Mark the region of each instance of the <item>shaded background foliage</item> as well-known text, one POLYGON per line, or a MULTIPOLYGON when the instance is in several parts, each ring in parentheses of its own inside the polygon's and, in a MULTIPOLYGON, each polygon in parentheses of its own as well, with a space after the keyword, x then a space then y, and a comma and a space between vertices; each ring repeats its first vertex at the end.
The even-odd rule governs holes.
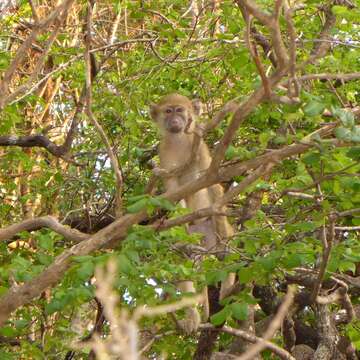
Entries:
MULTIPOLYGON (((122 307, 131 309, 140 304, 155 305, 180 297, 175 291, 174 280, 184 277, 194 278, 199 289, 205 284, 215 284, 232 271, 238 272, 240 290, 228 298, 221 310, 211 318, 213 324, 220 325, 225 321, 235 327, 249 316, 249 305, 258 304, 255 316, 257 324, 274 313, 289 283, 300 284, 302 294, 312 292, 304 273, 298 272, 298 268, 317 269, 322 260, 321 228, 329 225, 329 214, 360 208, 360 136, 358 124, 359 82, 356 76, 348 81, 340 77, 333 79, 326 74, 351 73, 359 69, 359 3, 310 1, 296 5, 293 18, 297 36, 297 61, 302 64, 323 45, 326 52, 297 71, 299 77, 309 74, 325 74, 322 79, 303 80, 298 102, 285 104, 267 101, 258 106, 242 124, 226 153, 227 167, 300 141, 325 123, 341 121, 335 133, 342 146, 334 146, 334 138, 312 140, 317 143, 304 154, 285 159, 270 174, 251 185, 230 204, 237 233, 230 243, 231 252, 222 262, 210 255, 205 258, 200 269, 194 267, 194 262, 173 247, 178 241, 197 244, 198 236, 187 234, 184 225, 159 232, 148 226, 158 220, 181 214, 185 211, 153 197, 142 197, 152 173, 151 159, 157 161, 158 134, 148 115, 148 105, 165 94, 176 92, 203 101, 205 124, 227 100, 244 101, 262 82, 244 41, 245 22, 235 1, 199 1, 198 13, 188 10, 192 2, 182 1, 98 1, 94 6, 92 40, 93 67, 92 110, 104 130, 119 161, 123 178, 123 209, 132 213, 145 208, 150 215, 148 220, 131 228, 125 241, 113 249, 99 250, 89 255, 74 258, 73 264, 56 287, 48 290, 30 304, 18 309, 0 330, 1 358, 91 358, 88 348, 72 352, 72 341, 85 339, 94 332, 95 317, 101 313, 101 307, 94 297, 93 269, 113 255, 119 264, 116 285, 122 307), (332 24, 325 37, 320 36, 328 21, 332 24)), ((68 9, 65 20, 58 19, 35 38, 10 83, 10 94, 24 84, 26 88, 4 106, 0 115, 0 211, 1 228, 36 216, 53 215, 65 224, 90 234, 113 222, 116 186, 108 153, 96 129, 81 109, 85 80, 84 43, 87 3, 78 0, 68 9), (43 135, 57 145, 62 145, 72 130, 73 136, 70 146, 61 153, 52 152, 43 146, 20 147, 5 143, 5 136, 43 135), (57 28, 58 33, 39 72, 32 78, 41 55, 57 28)), ((60 254, 74 243, 51 230, 43 228, 35 232, 21 232, 14 237, 1 242, 0 293, 5 294, 10 287, 30 280, 43 271, 60 254)), ((335 286, 329 276, 334 273, 347 284, 352 303, 357 313, 360 274, 359 211, 337 218, 335 226, 336 239, 327 266, 325 293, 335 286)), ((18 49, 34 28, 32 2, 18 1, 1 10, 0 27, 0 69, 4 75, 18 49)), ((176 329, 171 317, 165 316, 143 320, 141 324, 142 338, 162 333, 146 354, 147 358, 159 358, 163 352, 173 359, 190 359, 197 346, 197 337, 167 331, 176 329)), ((299 300, 291 328, 296 330, 296 341, 286 332, 276 336, 276 343, 292 351, 295 345, 305 344, 316 350, 318 339, 319 318, 314 305, 299 300)), ((355 318, 337 322, 336 327, 345 344, 340 356, 350 359, 357 358, 360 345, 359 321, 355 318)), ((206 141, 212 149, 226 130, 231 116, 208 134, 206 141)), ((47 17, 56 2, 40 0, 33 4, 38 18, 47 17)), ((221 334, 216 345, 218 352, 228 349, 233 339, 229 334, 221 334)), ((259 52, 266 71, 272 70, 271 54, 267 56, 259 45, 259 52)), ((254 21, 254 30, 270 44, 268 30, 254 21)), ((271 12, 273 1, 257 1, 260 7, 271 12)), ((108 324, 104 321, 96 331, 108 335, 108 324)), ((342 306, 334 304, 329 307, 334 317, 342 306)), ((231 179, 237 183, 246 178, 245 174, 231 179)), ((263 358, 275 358, 266 350, 263 358)), ((282 18, 281 25, 285 33, 286 25, 282 18)), ((163 192, 160 183, 156 194, 163 192)))

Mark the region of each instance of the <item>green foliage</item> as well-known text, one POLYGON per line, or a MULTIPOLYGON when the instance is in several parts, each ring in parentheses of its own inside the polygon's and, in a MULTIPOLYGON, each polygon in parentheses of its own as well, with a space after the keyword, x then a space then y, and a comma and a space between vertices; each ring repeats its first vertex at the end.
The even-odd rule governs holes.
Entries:
POLYGON ((354 322, 347 325, 346 328, 346 333, 349 337, 352 343, 357 350, 359 350, 360 348, 360 325, 359 321, 354 321, 354 322))

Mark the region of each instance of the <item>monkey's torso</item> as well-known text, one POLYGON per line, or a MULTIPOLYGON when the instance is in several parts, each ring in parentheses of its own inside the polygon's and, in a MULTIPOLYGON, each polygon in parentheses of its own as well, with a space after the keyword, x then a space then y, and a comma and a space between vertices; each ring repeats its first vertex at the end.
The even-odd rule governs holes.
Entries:
MULTIPOLYGON (((188 163, 190 159, 191 155, 193 141, 193 135, 191 134, 180 133, 172 136, 163 138, 160 144, 160 150, 159 152, 161 168, 171 171, 188 163)), ((196 157, 193 161, 181 175, 177 177, 178 185, 182 185, 189 181, 199 178, 205 170, 209 167, 211 160, 208 148, 204 141, 201 139, 196 157)))

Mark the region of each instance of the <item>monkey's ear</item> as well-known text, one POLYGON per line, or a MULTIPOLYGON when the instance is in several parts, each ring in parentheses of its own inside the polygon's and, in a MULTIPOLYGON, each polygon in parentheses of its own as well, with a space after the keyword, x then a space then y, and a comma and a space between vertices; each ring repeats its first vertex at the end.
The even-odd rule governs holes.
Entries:
POLYGON ((203 110, 203 104, 200 99, 196 99, 192 100, 192 103, 195 115, 198 116, 200 116, 202 114, 203 110))
POLYGON ((150 103, 149 107, 149 111, 151 118, 155 121, 157 120, 158 114, 158 106, 154 103, 150 103))

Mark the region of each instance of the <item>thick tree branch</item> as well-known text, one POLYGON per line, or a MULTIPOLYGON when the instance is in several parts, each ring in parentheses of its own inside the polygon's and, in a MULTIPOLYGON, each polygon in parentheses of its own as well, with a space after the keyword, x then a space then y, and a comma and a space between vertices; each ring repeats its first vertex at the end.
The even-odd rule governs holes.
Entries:
POLYGON ((55 217, 49 216, 45 216, 37 218, 24 220, 23 222, 16 224, 11 225, 5 228, 0 229, 0 241, 9 240, 13 238, 17 233, 24 231, 33 231, 38 230, 45 227, 50 229, 63 236, 68 240, 80 242, 88 238, 90 235, 81 232, 75 229, 72 229, 59 223, 55 217))

